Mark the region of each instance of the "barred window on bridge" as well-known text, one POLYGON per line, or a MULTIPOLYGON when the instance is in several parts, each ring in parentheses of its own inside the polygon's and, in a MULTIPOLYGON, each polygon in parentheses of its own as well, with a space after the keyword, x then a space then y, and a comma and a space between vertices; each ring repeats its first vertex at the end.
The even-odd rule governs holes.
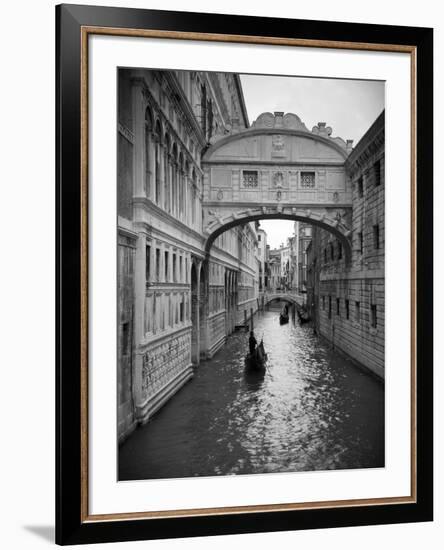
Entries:
POLYGON ((258 186, 258 171, 248 170, 244 170, 243 173, 243 186, 253 188, 258 186))
POLYGON ((301 172, 301 180, 300 178, 302 188, 314 188, 315 186, 315 172, 301 172))

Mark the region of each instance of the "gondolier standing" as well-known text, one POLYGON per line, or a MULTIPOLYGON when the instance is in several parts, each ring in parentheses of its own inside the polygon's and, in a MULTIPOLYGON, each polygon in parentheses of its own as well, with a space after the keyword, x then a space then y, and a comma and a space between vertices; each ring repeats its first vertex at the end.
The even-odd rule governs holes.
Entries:
POLYGON ((254 333, 253 331, 250 332, 249 343, 249 347, 250 355, 254 356, 256 345, 257 347, 257 342, 255 338, 254 333))

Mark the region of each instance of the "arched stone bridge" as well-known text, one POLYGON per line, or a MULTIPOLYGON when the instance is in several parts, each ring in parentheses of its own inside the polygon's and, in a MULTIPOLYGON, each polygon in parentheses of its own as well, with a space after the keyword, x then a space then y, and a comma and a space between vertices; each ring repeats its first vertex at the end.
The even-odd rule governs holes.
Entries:
POLYGON ((250 128, 239 132, 233 131, 229 136, 216 136, 201 161, 204 173, 203 198, 203 211, 207 253, 216 238, 225 231, 237 225, 261 219, 287 219, 306 222, 330 231, 342 242, 346 259, 351 257, 351 221, 352 187, 345 169, 345 163, 351 150, 351 141, 346 142, 338 137, 331 137, 332 131, 325 123, 319 123, 310 131, 294 113, 262 113, 250 128))
POLYGON ((293 304, 297 305, 302 306, 304 302, 303 296, 295 292, 287 291, 280 292, 265 292, 260 295, 260 300, 262 305, 266 305, 270 303, 275 300, 286 301, 293 304))

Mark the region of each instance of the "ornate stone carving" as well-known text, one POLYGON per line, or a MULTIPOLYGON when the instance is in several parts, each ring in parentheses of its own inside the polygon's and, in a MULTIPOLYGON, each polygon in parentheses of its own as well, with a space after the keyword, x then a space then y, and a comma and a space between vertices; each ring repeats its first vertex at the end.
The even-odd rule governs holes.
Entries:
POLYGON ((274 125, 274 117, 272 113, 268 112, 264 113, 262 113, 256 120, 253 124, 254 127, 261 128, 272 128, 274 125))
POLYGON ((332 133, 332 128, 328 126, 327 127, 325 122, 318 122, 318 124, 312 128, 312 133, 326 137, 330 137, 332 133))
POLYGON ((142 370, 142 386, 145 396, 153 395, 179 372, 186 367, 188 362, 190 349, 189 350, 190 342, 188 334, 182 334, 174 339, 155 345, 143 355, 142 370))
POLYGON ((272 156, 275 157, 282 157, 286 155, 285 148, 285 141, 283 136, 279 134, 272 136, 272 156))
POLYGON ((291 129, 309 132, 309 130, 297 115, 293 113, 289 113, 277 112, 274 113, 266 112, 258 116, 258 117, 251 127, 258 128, 264 128, 268 129, 273 128, 278 128, 282 127, 287 129, 291 129))
POLYGON ((280 189, 283 188, 284 184, 284 173, 280 171, 274 173, 273 176, 272 180, 274 188, 280 189))

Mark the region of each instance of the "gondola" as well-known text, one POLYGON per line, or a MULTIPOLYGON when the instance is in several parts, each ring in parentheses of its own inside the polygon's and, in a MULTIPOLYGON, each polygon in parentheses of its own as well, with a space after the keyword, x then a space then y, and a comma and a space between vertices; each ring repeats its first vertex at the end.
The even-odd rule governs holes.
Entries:
POLYGON ((279 319, 280 325, 287 324, 289 321, 289 315, 285 313, 281 313, 279 317, 279 319))
POLYGON ((280 314, 279 319, 280 325, 287 324, 289 321, 288 307, 286 304, 280 314))
POLYGON ((303 310, 301 312, 298 308, 297 310, 297 312, 299 323, 300 325, 304 324, 310 321, 310 320, 309 316, 307 312, 303 310))
POLYGON ((265 369, 268 356, 264 348, 263 341, 262 339, 260 343, 256 348, 253 354, 248 353, 246 356, 245 361, 247 368, 254 370, 261 370, 265 369))

